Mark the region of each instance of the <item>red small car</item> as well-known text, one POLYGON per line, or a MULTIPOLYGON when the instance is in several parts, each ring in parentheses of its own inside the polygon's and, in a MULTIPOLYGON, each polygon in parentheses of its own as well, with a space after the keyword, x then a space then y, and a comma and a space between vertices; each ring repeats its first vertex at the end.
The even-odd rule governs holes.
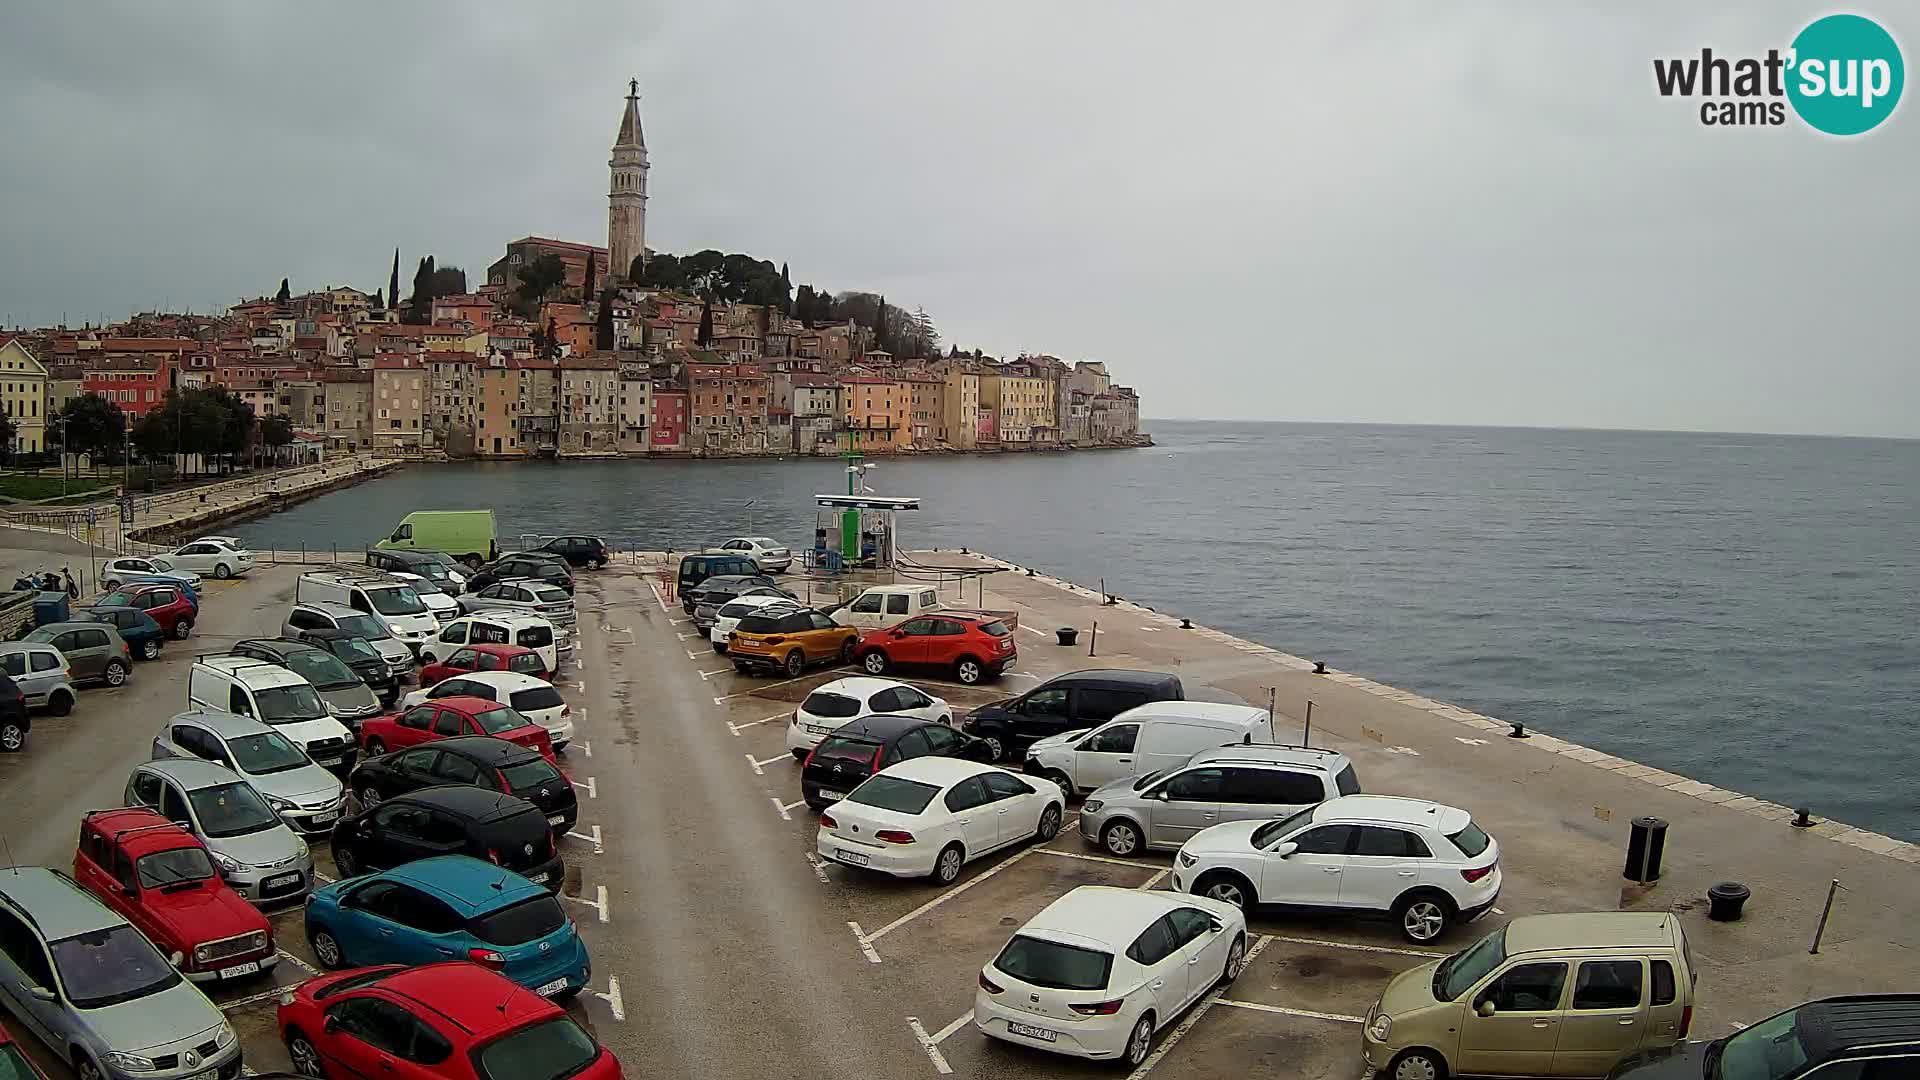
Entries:
POLYGON ((388 966, 357 969, 313 978, 292 991, 278 1008, 277 1023, 295 1069, 302 1076, 441 1078, 457 1080, 624 1080, 618 1060, 558 1005, 475 963, 447 962, 415 967, 388 966))
POLYGON ((556 761, 551 739, 546 729, 510 707, 477 696, 463 695, 427 701, 396 713, 367 720, 360 726, 359 737, 365 755, 376 756, 417 744, 451 736, 473 735, 492 736, 537 750, 550 761, 556 761))
POLYGON ((0 1077, 18 1077, 22 1080, 46 1080, 45 1074, 34 1065, 11 1037, 4 1026, 0 1026, 0 1077))
POLYGON ((551 681, 551 676, 537 651, 523 646, 507 644, 478 643, 459 647, 444 660, 423 666, 418 673, 421 688, 429 687, 448 677, 482 671, 507 670, 551 681))
POLYGON ((189 637, 197 617, 197 605, 184 586, 155 582, 151 583, 128 583, 94 603, 98 607, 130 606, 141 609, 154 619, 169 636, 182 641, 189 637))
POLYGON ((98 810, 85 815, 74 860, 76 881, 126 918, 164 953, 179 957, 177 965, 188 980, 203 982, 249 976, 272 969, 279 960, 269 919, 223 881, 203 844, 194 835, 150 808, 98 810))
POLYGON ((991 617, 944 611, 915 617, 889 628, 872 630, 863 634, 855 650, 855 662, 871 675, 881 675, 894 667, 934 668, 952 672, 957 681, 970 686, 998 676, 1013 665, 1017 657, 1017 647, 1007 623, 991 617))

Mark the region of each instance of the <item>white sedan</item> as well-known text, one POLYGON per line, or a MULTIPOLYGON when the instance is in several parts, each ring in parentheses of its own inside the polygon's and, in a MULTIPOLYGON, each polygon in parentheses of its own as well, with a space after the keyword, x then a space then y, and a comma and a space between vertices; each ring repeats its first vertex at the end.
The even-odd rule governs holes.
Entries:
POLYGON ((767 608, 782 606, 798 607, 797 601, 783 594, 776 593, 769 595, 747 595, 739 596, 723 605, 714 613, 714 622, 706 632, 715 653, 725 654, 728 640, 742 617, 767 608))
POLYGON ((555 687, 543 680, 523 673, 502 670, 470 673, 449 677, 425 689, 414 690, 405 696, 399 707, 410 708, 429 700, 458 696, 475 696, 508 705, 545 729, 556 751, 563 749, 571 740, 573 729, 571 710, 555 687))
POLYGON ((1062 896, 1023 926, 978 976, 973 1024, 988 1037, 1070 1056, 1120 1062, 1136 1069, 1146 1061, 1156 1032, 1167 1028, 1212 988, 1234 981, 1244 965, 1247 943, 1244 917, 1238 908, 1202 897, 1101 886, 1081 886, 1062 896))
POLYGON ((218 539, 206 538, 184 545, 166 556, 177 567, 222 579, 243 575, 254 567, 254 556, 252 552, 229 543, 227 538, 218 539))
POLYGON ((954 720, 953 708, 943 699, 929 695, 908 684, 893 680, 861 676, 839 679, 816 688, 799 705, 789 723, 786 735, 786 745, 796 758, 803 758, 827 736, 854 719, 875 714, 889 714, 911 716, 952 727, 954 720))
POLYGON ((1049 841, 1059 832, 1066 796, 1054 782, 956 758, 929 756, 903 761, 877 772, 821 814, 816 844, 820 857, 847 866, 873 870, 899 877, 929 876, 939 885, 953 884, 965 863, 1023 840, 1049 841))
POLYGON ((102 565, 99 576, 101 590, 110 592, 131 581, 142 581, 160 577, 177 578, 197 590, 202 580, 200 576, 174 564, 170 559, 162 556, 125 557, 109 560, 102 565))
POLYGON ((752 557, 764 573, 784 573, 792 564, 791 550, 771 537, 738 537, 729 540, 719 546, 718 550, 752 557))

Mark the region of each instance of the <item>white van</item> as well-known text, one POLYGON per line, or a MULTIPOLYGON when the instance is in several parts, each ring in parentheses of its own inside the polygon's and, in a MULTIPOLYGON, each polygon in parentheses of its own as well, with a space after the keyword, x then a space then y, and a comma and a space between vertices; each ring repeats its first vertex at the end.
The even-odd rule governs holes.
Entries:
POLYGON ((343 776, 354 764, 355 742, 349 730, 331 715, 316 689, 306 680, 283 666, 244 656, 219 654, 198 656, 190 668, 187 689, 188 709, 199 708, 243 715, 272 725, 317 764, 343 776))
POLYGON ((335 603, 368 614, 386 626, 390 633, 417 656, 422 644, 438 632, 441 624, 413 588, 401 580, 377 571, 359 573, 337 570, 301 574, 296 585, 296 603, 335 603))
POLYGON ((895 585, 869 586, 849 603, 829 613, 835 624, 866 630, 893 627, 909 618, 929 612, 947 610, 986 615, 1004 622, 1011 628, 1018 626, 1018 613, 1013 611, 996 611, 943 604, 938 589, 924 585, 895 585))
POLYGON ((1045 737, 1028 746, 1024 771, 1052 779, 1068 792, 1090 792, 1111 781, 1181 765, 1197 752, 1229 744, 1273 742, 1268 711, 1257 707, 1195 701, 1170 700, 1147 703, 1121 713, 1097 728, 1083 729, 1045 737))

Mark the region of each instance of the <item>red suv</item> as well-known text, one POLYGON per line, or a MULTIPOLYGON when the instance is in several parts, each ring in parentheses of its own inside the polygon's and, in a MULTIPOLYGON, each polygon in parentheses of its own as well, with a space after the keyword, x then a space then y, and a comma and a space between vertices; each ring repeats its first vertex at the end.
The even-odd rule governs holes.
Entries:
POLYGON ((359 733, 362 748, 367 756, 376 756, 421 743, 454 736, 477 735, 495 737, 536 750, 551 762, 556 759, 547 730, 512 708, 484 698, 462 695, 427 701, 396 713, 363 721, 359 733))
POLYGON ((197 617, 197 606, 187 589, 178 585, 162 583, 126 584, 95 602, 94 607, 134 607, 144 611, 157 622, 166 633, 175 639, 184 640, 189 637, 197 617))
POLYGON ((295 1070, 302 1076, 420 1077, 475 1080, 624 1080, 618 1061, 558 1005, 477 964, 450 962, 414 967, 389 966, 358 969, 308 980, 283 999, 276 1018, 295 1070))
POLYGON ((133 924, 163 952, 172 956, 185 978, 198 982, 249 976, 271 969, 279 960, 269 920, 223 881, 203 844, 188 831, 149 808, 98 810, 85 815, 73 864, 76 881, 133 924))
POLYGON ((519 645, 482 643, 461 646, 441 661, 424 665, 419 672, 420 687, 429 687, 449 677, 485 671, 507 670, 551 681, 551 673, 547 671, 539 653, 535 650, 519 645))
POLYGON ((855 659, 870 675, 882 675, 895 666, 936 668, 952 672, 957 681, 970 686, 998 676, 1014 664, 1018 653, 1009 626, 997 619, 951 612, 917 616, 892 627, 865 632, 855 649, 855 659))

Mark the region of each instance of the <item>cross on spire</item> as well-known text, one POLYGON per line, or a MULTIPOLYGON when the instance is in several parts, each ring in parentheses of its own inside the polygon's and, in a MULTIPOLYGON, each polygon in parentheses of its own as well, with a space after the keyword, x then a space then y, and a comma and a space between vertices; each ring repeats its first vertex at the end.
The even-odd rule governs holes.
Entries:
POLYGON ((637 98, 637 78, 632 78, 630 81, 630 91, 629 98, 632 99, 637 98))

